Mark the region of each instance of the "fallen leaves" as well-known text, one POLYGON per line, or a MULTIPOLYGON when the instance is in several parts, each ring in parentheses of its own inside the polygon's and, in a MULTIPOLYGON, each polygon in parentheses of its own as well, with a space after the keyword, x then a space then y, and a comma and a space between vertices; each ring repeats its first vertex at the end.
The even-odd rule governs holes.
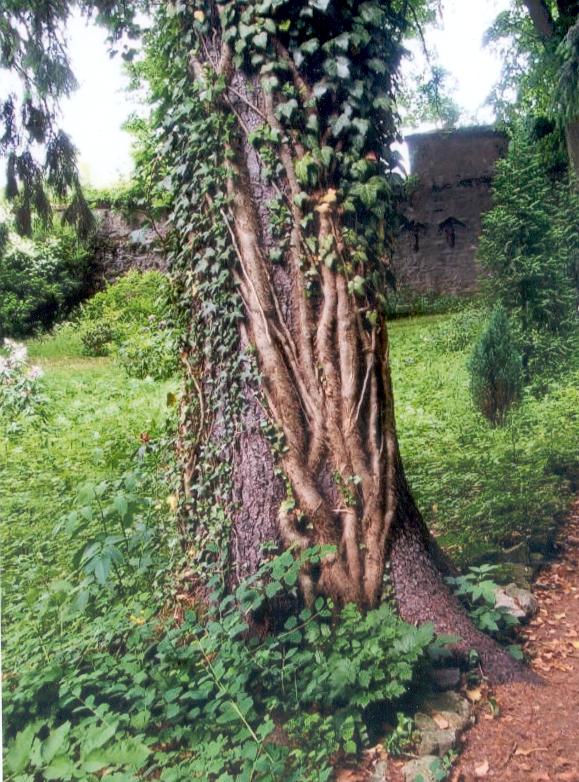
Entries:
POLYGON ((474 770, 476 778, 484 778, 488 773, 490 769, 489 761, 486 758, 483 762, 476 766, 474 770))

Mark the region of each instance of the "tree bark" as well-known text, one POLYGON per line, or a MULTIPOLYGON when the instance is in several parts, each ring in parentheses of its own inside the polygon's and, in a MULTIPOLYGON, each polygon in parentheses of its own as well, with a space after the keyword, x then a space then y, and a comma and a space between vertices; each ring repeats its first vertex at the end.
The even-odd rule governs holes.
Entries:
MULTIPOLYGON (((231 496, 221 500, 231 521, 229 575, 232 584, 255 572, 263 560, 263 546, 269 542, 301 551, 314 546, 326 547, 319 565, 304 568, 300 578, 301 596, 309 604, 318 594, 331 598, 337 608, 351 602, 369 609, 381 601, 387 563, 402 617, 412 622, 432 621, 439 632, 459 634, 458 651, 477 648, 489 675, 500 680, 522 674, 514 660, 473 626, 456 598, 451 594, 433 558, 436 551, 407 486, 397 442, 385 313, 366 290, 362 295, 352 283, 368 270, 358 259, 354 225, 341 204, 340 179, 329 170, 307 189, 307 213, 303 206, 304 184, 298 181, 297 168, 309 156, 297 131, 279 121, 278 98, 265 87, 263 78, 234 67, 231 47, 214 36, 206 38, 191 59, 191 72, 203 86, 216 77, 226 82, 217 109, 236 118, 227 157, 229 208, 218 211, 231 238, 236 257, 235 282, 246 312, 239 331, 239 349, 254 351, 260 378, 248 379, 241 388, 242 403, 238 412, 222 408, 209 435, 222 440, 221 457, 231 465, 231 496), (278 134, 279 170, 273 178, 251 138, 264 126, 278 134), (281 260, 270 261, 279 239, 274 236, 272 203, 277 199, 287 206, 287 238, 281 260), (235 416, 232 437, 219 422, 235 416), (276 431, 276 447, 266 428, 276 431)), ((286 42, 276 38, 273 45, 305 115, 315 110, 313 87, 286 48, 286 42)), ((358 152, 377 173, 383 167, 371 146, 358 152)), ((393 89, 389 75, 382 76, 388 94, 393 89)), ((330 144, 330 132, 321 130, 322 143, 330 144)), ((191 497, 191 516, 196 515, 196 498, 191 497)), ((382 131, 388 144, 394 131, 382 131)), ((211 394, 209 377, 204 393, 211 394)))
POLYGON ((550 41, 555 35, 555 31, 553 18, 545 0, 524 0, 525 5, 530 15, 534 26, 539 36, 543 42, 550 41))

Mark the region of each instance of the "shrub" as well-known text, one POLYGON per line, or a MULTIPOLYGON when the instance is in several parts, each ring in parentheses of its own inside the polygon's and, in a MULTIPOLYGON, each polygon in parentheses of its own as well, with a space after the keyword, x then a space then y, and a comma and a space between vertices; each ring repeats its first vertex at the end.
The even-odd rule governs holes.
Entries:
POLYGON ((494 208, 484 216, 479 256, 484 266, 491 272, 488 281, 491 297, 505 307, 516 330, 524 367, 529 377, 562 364, 572 349, 576 327, 576 262, 579 252, 579 197, 567 180, 558 178, 547 166, 541 146, 534 143, 522 129, 515 129, 507 158, 498 162, 493 195, 494 208))
POLYGON ((502 424, 509 409, 520 397, 522 389, 522 376, 521 357, 515 345, 506 312, 502 307, 497 306, 491 315, 487 327, 475 345, 469 363, 471 392, 475 405, 494 426, 502 424))
MULTIPOLYGON (((98 350, 110 353, 115 343, 118 345, 138 328, 146 325, 150 316, 155 314, 161 318, 164 313, 166 300, 168 296, 168 282, 164 276, 158 272, 152 271, 143 273, 133 270, 105 288, 83 304, 80 310, 79 318, 81 333, 95 331, 95 324, 105 324, 110 332, 110 338, 97 340, 98 350)), ((86 348, 87 355, 91 355, 91 339, 88 338, 86 348)))
POLYGON ((0 242, 0 336, 23 337, 41 329, 48 329, 59 319, 66 315, 88 292, 90 272, 90 252, 88 246, 80 243, 68 229, 60 229, 50 236, 39 236, 31 240, 21 238, 8 232, 4 225, 0 242))
POLYGON ((27 347, 8 339, 3 343, 7 356, 0 355, 0 419, 6 423, 9 431, 16 431, 21 421, 26 418, 45 417, 45 399, 42 391, 41 380, 43 373, 39 366, 28 366, 27 347))
POLYGON ((166 379, 178 369, 178 359, 175 332, 170 323, 168 302, 169 284, 166 278, 157 271, 143 272, 132 271, 83 304, 79 318, 79 328, 84 354, 92 356, 115 355, 129 375, 140 378, 150 376, 156 379, 166 379))
POLYGON ((159 380, 168 378, 178 371, 179 359, 174 330, 166 325, 166 321, 159 321, 156 316, 151 316, 147 325, 143 327, 122 343, 118 350, 118 360, 129 376, 140 378, 151 377, 159 380))

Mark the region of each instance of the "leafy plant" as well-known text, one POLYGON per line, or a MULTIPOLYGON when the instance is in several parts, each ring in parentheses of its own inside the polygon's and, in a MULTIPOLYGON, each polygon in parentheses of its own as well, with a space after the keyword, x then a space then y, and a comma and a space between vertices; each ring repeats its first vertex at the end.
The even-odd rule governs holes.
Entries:
POLYGON ((69 229, 53 229, 51 233, 39 232, 31 239, 21 239, 6 226, 4 230, 5 240, 0 247, 0 336, 23 337, 41 329, 47 330, 58 320, 66 316, 87 293, 90 287, 91 267, 90 245, 79 241, 69 229))
POLYGON ((508 411, 520 398, 522 389, 521 357, 516 348, 506 312, 499 306, 492 312, 485 330, 475 345, 469 362, 471 392, 475 405, 493 425, 503 424, 508 411))
POLYGON ((46 419, 46 399, 43 393, 42 382, 43 370, 38 366, 29 366, 27 359, 27 347, 6 338, 4 346, 7 356, 0 355, 0 419, 9 432, 14 432, 19 428, 24 420, 46 419))
POLYGON ((453 585, 455 589, 455 594, 465 602, 470 614, 480 629, 498 637, 507 637, 512 629, 518 625, 518 620, 503 608, 496 608, 496 591, 498 586, 489 576, 496 571, 496 566, 486 564, 478 567, 470 567, 466 574, 456 577, 447 579, 449 584, 453 585))

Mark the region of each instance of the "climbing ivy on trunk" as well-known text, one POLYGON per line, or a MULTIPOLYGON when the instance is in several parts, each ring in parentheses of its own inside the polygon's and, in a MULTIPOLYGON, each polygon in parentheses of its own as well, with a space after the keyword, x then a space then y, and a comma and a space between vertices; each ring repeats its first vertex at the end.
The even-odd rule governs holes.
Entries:
POLYGON ((381 601, 387 572, 402 616, 417 623, 434 619, 439 631, 459 634, 461 649, 478 648, 489 670, 498 678, 515 674, 514 664, 472 626, 436 568, 442 557, 425 528, 405 480, 397 442, 385 311, 390 245, 399 186, 391 144, 397 137, 395 103, 397 72, 412 17, 407 3, 266 0, 246 3, 177 3, 160 10, 148 44, 149 60, 135 68, 149 80, 163 153, 167 158, 174 204, 172 269, 186 337, 183 351, 188 387, 181 409, 180 449, 183 471, 182 513, 190 548, 192 577, 200 587, 217 567, 230 587, 256 572, 272 548, 300 551, 319 545, 325 553, 315 566, 303 565, 298 580, 300 599, 309 605, 321 594, 338 606, 353 602, 371 608, 381 601))

